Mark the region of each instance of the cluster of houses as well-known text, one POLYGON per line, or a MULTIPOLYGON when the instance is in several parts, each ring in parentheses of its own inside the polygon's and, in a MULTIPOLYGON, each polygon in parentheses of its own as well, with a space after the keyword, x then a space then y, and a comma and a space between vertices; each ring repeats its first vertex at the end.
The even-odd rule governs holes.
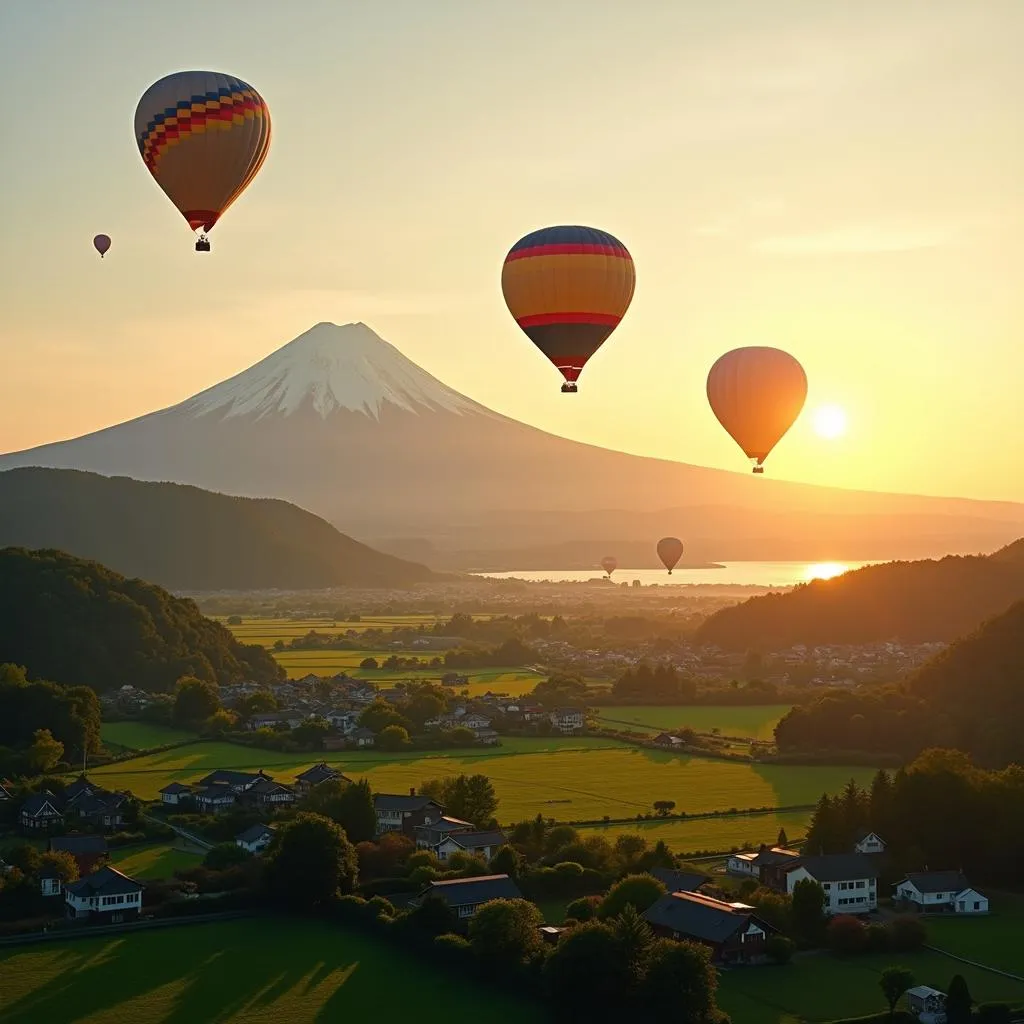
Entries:
MULTIPOLYGON (((95 784, 82 774, 59 795, 47 790, 28 796, 20 807, 19 820, 22 829, 30 833, 48 832, 64 828, 68 824, 84 825, 103 830, 115 830, 124 824, 131 798, 128 793, 109 791, 95 784)), ((3 793, 9 797, 9 793, 1 787, 3 793)))

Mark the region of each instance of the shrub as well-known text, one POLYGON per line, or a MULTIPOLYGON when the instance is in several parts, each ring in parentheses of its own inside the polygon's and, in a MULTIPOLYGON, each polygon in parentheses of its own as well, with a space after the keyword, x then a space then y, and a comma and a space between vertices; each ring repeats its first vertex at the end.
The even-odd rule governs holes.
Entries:
POLYGON ((767 940, 765 946, 765 953, 774 963, 782 965, 789 963, 796 949, 795 942, 781 935, 772 935, 767 940))
POLYGON ((918 949, 925 944, 927 936, 925 928, 921 921, 914 915, 899 915, 891 920, 886 927, 888 934, 890 948, 895 951, 908 951, 918 949))
POLYGON ((445 933, 435 937, 432 944, 434 952, 444 962, 464 969, 468 964, 471 958, 471 946, 468 940, 454 933, 445 933))
POLYGON ((884 925, 876 923, 871 923, 865 930, 866 945, 864 949, 868 952, 886 952, 889 948, 889 933, 884 925))
POLYGON ((826 931, 826 941, 829 948, 836 953, 847 955, 863 952, 867 944, 866 926, 857 918, 849 915, 837 915, 829 921, 826 931))
POLYGON ((571 918, 579 922, 584 922, 593 919, 596 914, 597 907, 600 902, 600 897, 594 896, 585 896, 572 901, 566 906, 566 917, 571 918))

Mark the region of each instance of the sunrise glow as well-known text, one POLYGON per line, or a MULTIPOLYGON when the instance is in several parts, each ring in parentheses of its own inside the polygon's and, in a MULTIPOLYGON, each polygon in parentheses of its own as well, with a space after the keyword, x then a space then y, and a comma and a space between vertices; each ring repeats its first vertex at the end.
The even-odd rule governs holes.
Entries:
POLYGON ((835 405, 825 405, 816 410, 813 417, 813 426, 815 431, 820 437, 830 440, 835 439, 845 434, 847 430, 847 416, 845 410, 835 405))
POLYGON ((806 576, 807 580, 821 579, 830 579, 840 575, 848 571, 849 566, 845 564, 837 562, 824 562, 809 565, 806 571, 806 576))

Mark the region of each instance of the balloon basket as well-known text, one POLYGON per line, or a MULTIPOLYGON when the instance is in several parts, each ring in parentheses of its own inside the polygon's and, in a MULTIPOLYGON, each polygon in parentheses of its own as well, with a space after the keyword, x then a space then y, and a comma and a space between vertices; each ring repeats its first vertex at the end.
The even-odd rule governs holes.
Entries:
POLYGON ((211 252, 211 246, 209 241, 205 236, 201 236, 195 243, 195 252, 211 252))

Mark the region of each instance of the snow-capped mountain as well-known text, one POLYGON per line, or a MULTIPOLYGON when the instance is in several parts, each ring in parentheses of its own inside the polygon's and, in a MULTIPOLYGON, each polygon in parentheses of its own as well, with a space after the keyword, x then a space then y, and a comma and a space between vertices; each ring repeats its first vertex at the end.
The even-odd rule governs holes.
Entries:
POLYGON ((926 557, 937 553, 989 551, 1024 534, 1024 505, 840 491, 624 454, 560 438, 490 411, 438 381, 361 323, 342 326, 320 323, 248 369, 172 407, 77 438, 0 457, 0 470, 24 466, 79 469, 146 480, 185 483, 234 495, 283 498, 323 517, 362 541, 437 565, 495 563, 487 553, 591 540, 598 545, 595 562, 617 541, 643 541, 669 534, 687 538, 687 558, 722 559, 926 557), (397 538, 423 538, 447 556, 431 559, 428 550, 386 543, 397 538))

